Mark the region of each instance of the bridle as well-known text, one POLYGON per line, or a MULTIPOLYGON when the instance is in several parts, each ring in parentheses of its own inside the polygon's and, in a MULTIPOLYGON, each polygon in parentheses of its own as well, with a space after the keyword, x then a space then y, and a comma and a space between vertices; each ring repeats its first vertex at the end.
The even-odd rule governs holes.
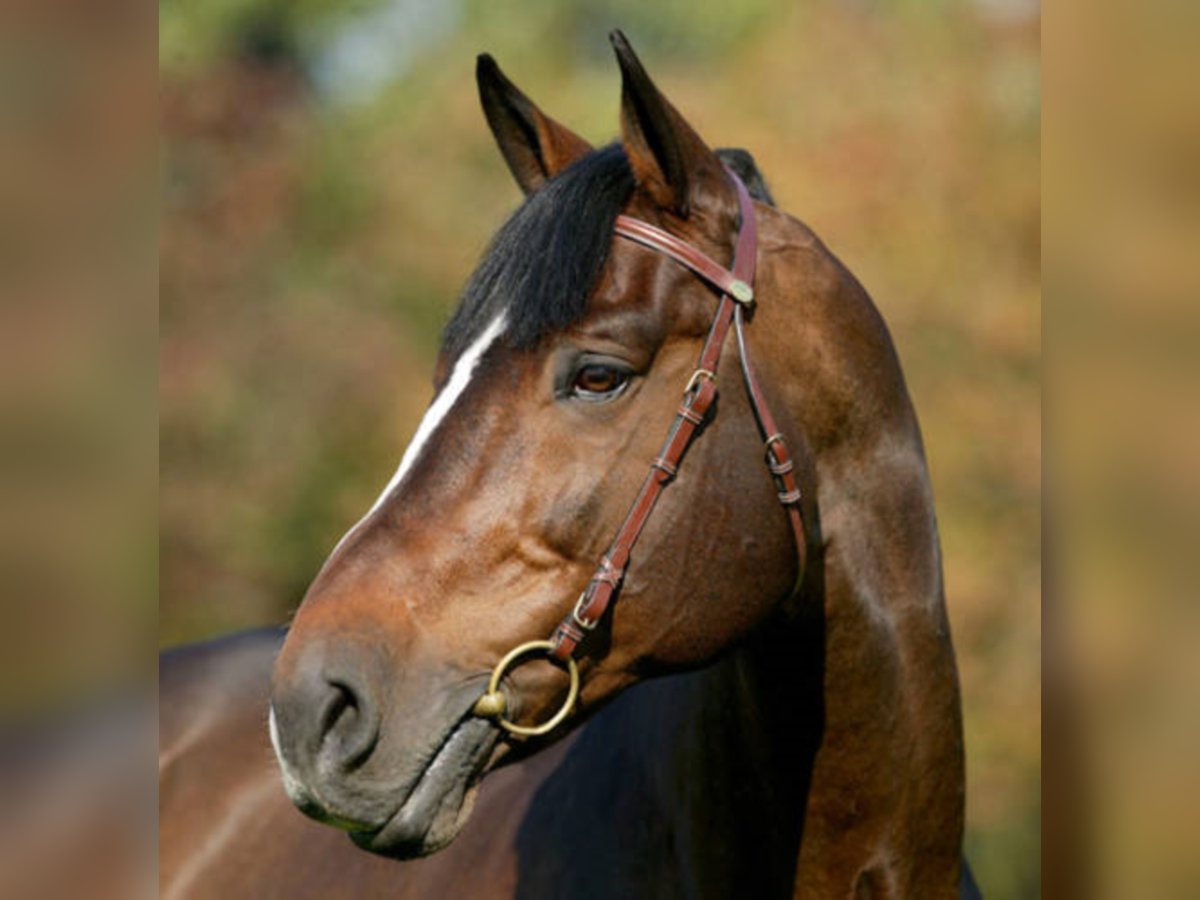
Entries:
POLYGON ((507 653, 494 668, 485 694, 474 704, 473 715, 493 719, 508 732, 520 736, 542 735, 554 729, 570 714, 578 695, 580 682, 576 659, 588 635, 597 627, 616 596, 629 565, 631 553, 664 488, 674 479, 683 456, 705 421, 717 395, 716 374, 724 343, 732 325, 735 332, 744 384, 765 448, 766 464, 776 484, 778 498, 786 512, 795 541, 800 573, 804 572, 806 557, 806 535, 792 457, 756 378, 745 341, 745 311, 755 302, 753 289, 758 243, 754 207, 747 188, 733 170, 726 169, 738 195, 740 221, 732 268, 726 269, 701 251, 656 226, 625 215, 616 217, 616 234, 665 255, 691 270, 720 293, 720 301, 695 368, 684 389, 683 398, 658 456, 654 459, 630 510, 584 591, 549 639, 526 642, 507 653), (538 652, 567 667, 571 682, 566 700, 553 717, 535 726, 520 726, 506 719, 507 700, 499 685, 505 673, 520 659, 538 652))

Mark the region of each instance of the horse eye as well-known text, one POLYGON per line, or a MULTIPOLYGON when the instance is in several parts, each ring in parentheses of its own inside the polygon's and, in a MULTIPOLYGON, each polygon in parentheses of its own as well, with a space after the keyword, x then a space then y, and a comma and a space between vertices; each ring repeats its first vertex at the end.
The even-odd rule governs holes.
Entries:
POLYGON ((598 363, 588 363, 579 368, 575 374, 571 390, 573 396, 585 399, 608 399, 621 390, 628 383, 628 374, 621 370, 612 366, 598 363))

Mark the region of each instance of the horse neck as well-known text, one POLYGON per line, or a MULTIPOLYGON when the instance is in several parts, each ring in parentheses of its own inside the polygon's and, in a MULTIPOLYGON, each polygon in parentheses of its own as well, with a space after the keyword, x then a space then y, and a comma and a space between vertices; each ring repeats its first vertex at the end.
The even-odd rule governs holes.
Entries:
POLYGON ((821 734, 822 704, 820 631, 795 624, 767 630, 709 666, 689 673, 653 679, 636 687, 605 716, 607 727, 593 735, 593 752, 612 753, 614 742, 620 745, 619 786, 635 785, 654 807, 652 816, 672 818, 676 828, 675 851, 693 872, 708 872, 717 880, 731 875, 724 867, 734 865, 736 882, 754 896, 791 896, 813 762, 821 734))
POLYGON ((702 749, 701 762, 719 764, 726 772, 734 772, 742 790, 750 779, 759 779, 757 787, 781 812, 802 810, 802 792, 807 787, 807 776, 820 734, 823 715, 823 646, 820 623, 778 619, 770 623, 738 649, 701 672, 689 686, 693 694, 691 711, 702 749), (719 741, 724 750, 718 755, 709 746, 719 741))

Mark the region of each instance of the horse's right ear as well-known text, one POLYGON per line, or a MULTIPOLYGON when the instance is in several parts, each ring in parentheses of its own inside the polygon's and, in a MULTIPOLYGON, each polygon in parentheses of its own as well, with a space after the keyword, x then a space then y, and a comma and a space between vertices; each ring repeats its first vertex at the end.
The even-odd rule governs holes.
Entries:
POLYGON ((736 212, 737 200, 720 160, 650 79, 624 34, 618 29, 609 34, 622 75, 621 125, 624 147, 637 184, 658 206, 686 219, 694 210, 723 208, 736 212))
POLYGON ((547 116, 507 78, 489 54, 480 54, 477 59, 476 76, 483 110, 503 156, 521 189, 528 195, 547 180, 593 149, 589 143, 564 126, 547 116))

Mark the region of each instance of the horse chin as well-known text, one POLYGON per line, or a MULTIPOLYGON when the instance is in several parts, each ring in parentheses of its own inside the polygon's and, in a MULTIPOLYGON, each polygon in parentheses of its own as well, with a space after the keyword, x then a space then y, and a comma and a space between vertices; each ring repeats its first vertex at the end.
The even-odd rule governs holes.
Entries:
POLYGON ((472 814, 478 790, 477 784, 468 788, 462 802, 455 815, 444 822, 436 822, 424 841, 420 855, 429 855, 443 849, 455 840, 466 824, 472 814))
POLYGON ((430 855, 448 846, 458 835, 469 820, 496 736, 495 727, 478 720, 468 720, 468 724, 458 729, 446 746, 459 751, 440 754, 423 774, 407 799, 382 827, 368 831, 351 831, 350 837, 357 846, 370 852, 396 859, 408 859, 430 855))
POLYGON ((458 836, 467 823, 473 810, 478 787, 474 786, 467 790, 459 806, 441 809, 425 833, 415 835, 407 831, 402 834, 395 834, 391 823, 374 832, 351 831, 349 837, 359 848, 378 855, 398 860, 408 860, 431 855, 449 846, 458 836))

